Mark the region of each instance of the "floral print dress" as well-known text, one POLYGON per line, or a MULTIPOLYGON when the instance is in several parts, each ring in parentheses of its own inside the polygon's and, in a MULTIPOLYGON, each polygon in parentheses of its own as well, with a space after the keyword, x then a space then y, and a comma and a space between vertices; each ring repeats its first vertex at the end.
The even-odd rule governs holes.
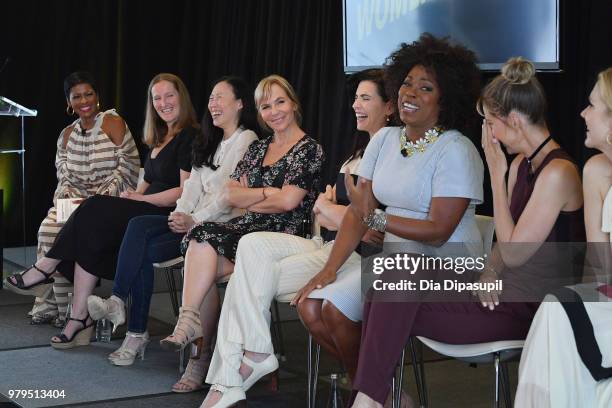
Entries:
POLYGON ((238 181, 242 175, 246 174, 249 188, 273 187, 281 188, 285 185, 294 185, 307 191, 306 195, 300 204, 292 210, 284 213, 266 214, 248 211, 243 215, 232 219, 226 222, 203 222, 195 225, 185 236, 181 244, 181 251, 184 255, 191 239, 201 243, 205 241, 213 247, 217 253, 234 262, 239 239, 246 234, 259 231, 282 232, 295 235, 301 232, 303 219, 310 219, 310 214, 320 188, 321 169, 324 158, 321 146, 312 138, 305 134, 286 154, 273 164, 266 166, 262 164, 268 147, 272 140, 272 136, 252 143, 242 159, 238 164, 231 178, 238 181))

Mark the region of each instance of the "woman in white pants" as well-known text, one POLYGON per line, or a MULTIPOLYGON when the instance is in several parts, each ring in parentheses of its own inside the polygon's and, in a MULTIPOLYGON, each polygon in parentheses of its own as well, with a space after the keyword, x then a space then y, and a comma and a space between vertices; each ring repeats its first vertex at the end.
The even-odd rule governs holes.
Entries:
MULTIPOLYGON (((214 384, 203 403, 203 407, 227 407, 245 397, 244 392, 262 377, 278 368, 270 336, 270 304, 275 297, 294 293, 308 282, 324 265, 329 255, 333 242, 324 243, 320 238, 307 239, 287 234, 268 232, 257 232, 244 236, 239 242, 233 275, 227 287, 218 328, 217 341, 206 382, 214 384)), ((353 105, 357 120, 357 129, 368 133, 370 138, 380 129, 388 123, 393 113, 393 108, 385 94, 381 70, 366 70, 354 77, 359 81, 353 105)), ((326 191, 319 196, 313 210, 320 225, 334 232, 339 226, 348 203, 343 182, 345 172, 354 173, 369 138, 359 143, 358 138, 351 155, 342 167, 336 187, 327 186, 326 191)), ((363 239, 372 244, 382 244, 382 235, 373 231, 363 239)), ((360 262, 360 255, 353 253, 342 268, 347 268, 360 262)))
POLYGON ((519 367, 519 380, 515 402, 516 407, 534 408, 609 407, 612 400, 612 297, 610 253, 612 225, 612 67, 599 74, 597 82, 589 97, 589 104, 581 113, 587 127, 585 146, 598 149, 601 153, 589 159, 584 168, 583 177, 586 233, 589 244, 587 261, 589 265, 596 268, 592 281, 571 287, 578 297, 574 302, 558 302, 556 296, 548 295, 537 311, 528 334, 519 367), (586 314, 576 314, 582 307, 586 314), (575 317, 573 323, 568 313, 575 317))

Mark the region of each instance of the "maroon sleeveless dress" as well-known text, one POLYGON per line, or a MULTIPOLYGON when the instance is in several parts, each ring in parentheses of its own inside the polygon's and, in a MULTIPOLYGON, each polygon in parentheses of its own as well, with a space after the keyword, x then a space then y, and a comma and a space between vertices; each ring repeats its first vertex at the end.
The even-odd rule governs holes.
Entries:
MULTIPOLYGON (((525 264, 515 268, 505 268, 504 273, 504 293, 501 300, 509 300, 515 302, 523 299, 531 303, 530 307, 535 312, 541 299, 552 290, 558 287, 573 284, 580 278, 582 259, 575 258, 571 246, 566 243, 575 242, 585 242, 586 236, 584 222, 583 207, 573 211, 561 211, 545 242, 538 250, 525 264)), ((543 170, 551 161, 556 159, 567 160, 575 164, 571 157, 564 151, 559 148, 549 152, 541 164, 534 172, 530 173, 529 165, 525 159, 520 163, 514 188, 513 187, 510 209, 514 223, 518 221, 532 194, 539 176, 543 170)), ((512 245, 524 245, 522 244, 508 244, 512 245)))

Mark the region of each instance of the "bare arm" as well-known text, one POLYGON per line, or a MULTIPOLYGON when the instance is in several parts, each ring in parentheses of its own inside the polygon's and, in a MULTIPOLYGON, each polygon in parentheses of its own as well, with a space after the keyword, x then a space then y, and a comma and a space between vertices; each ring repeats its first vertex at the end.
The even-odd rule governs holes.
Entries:
POLYGON ((436 197, 431 200, 430 210, 428 219, 420 220, 388 215, 386 231, 403 238, 416 241, 425 242, 435 245, 442 245, 448 240, 461 220, 470 202, 470 198, 444 197, 436 197))
MULTIPOLYGON (((482 142, 491 178, 491 182, 497 241, 501 243, 531 243, 532 245, 511 246, 503 245, 499 248, 504 264, 510 267, 520 266, 525 262, 537 251, 538 247, 535 243, 543 243, 551 231, 559 215, 562 210, 573 210, 582 207, 582 199, 580 178, 574 165, 566 160, 553 160, 543 169, 538 178, 531 196, 516 225, 510 211, 510 198, 511 188, 506 186, 505 176, 507 171, 507 164, 505 155, 502 150, 500 144, 489 135, 489 128, 486 124, 482 126, 482 142)), ((519 157, 512 164, 509 178, 514 186, 517 175, 519 157)))
MULTIPOLYGON (((162 191, 158 193, 145 195, 140 192, 127 191, 121 194, 121 197, 140 201, 144 201, 160 207, 171 207, 175 205, 182 192, 182 187, 185 181, 189 178, 190 173, 180 169, 180 186, 162 191)), ((149 185, 144 181, 139 188, 144 190, 149 185)))
POLYGON ((264 187, 256 188, 250 188, 246 186, 246 184, 235 180, 231 180, 227 183, 226 190, 226 199, 230 206, 238 208, 247 208, 265 199, 264 191, 264 187))
POLYGON ((263 192, 265 199, 247 207, 249 211, 260 213, 270 214, 286 212, 293 210, 300 204, 306 195, 308 191, 293 185, 285 185, 277 192, 268 196, 266 192, 272 188, 266 187, 263 192))
POLYGON ((584 187, 584 200, 585 224, 588 244, 586 258, 585 281, 609 282, 609 276, 612 265, 612 259, 609 234, 602 231, 602 219, 603 203, 606 195, 612 184, 612 167, 605 155, 601 154, 593 157, 585 164, 583 173, 584 187))
POLYGON ((609 234, 605 233, 601 230, 603 202, 610 187, 610 178, 612 169, 608 161, 603 154, 592 157, 585 165, 583 172, 583 176, 584 184, 583 188, 584 194, 584 203, 585 223, 587 238, 587 242, 609 242, 609 234))
POLYGON ((508 199, 503 197, 499 191, 494 191, 494 215, 496 226, 497 241, 501 243, 531 243, 531 245, 512 246, 506 245, 501 247, 501 254, 505 264, 510 267, 520 266, 530 258, 537 250, 539 246, 534 244, 544 242, 550 233, 561 211, 570 205, 574 207, 567 210, 573 210, 582 207, 581 183, 576 169, 570 162, 562 160, 554 160, 540 173, 531 196, 517 223, 515 224, 510 213, 508 199))
POLYGON ((313 210, 320 225, 328 230, 333 231, 337 231, 347 210, 347 206, 337 204, 335 198, 335 185, 333 188, 328 185, 325 192, 320 194, 315 203, 313 210))
POLYGON ((139 154, 131 134, 126 124, 122 118, 116 115, 108 114, 104 116, 103 122, 101 127, 115 146, 116 167, 99 185, 95 193, 99 194, 117 196, 123 191, 126 191, 135 187, 137 181, 140 162, 139 154))
POLYGON ((372 184, 371 180, 360 178, 356 187, 353 183, 351 176, 345 180, 351 201, 351 205, 348 206, 341 223, 329 257, 322 270, 316 275, 303 287, 298 291, 291 303, 293 305, 300 303, 306 299, 312 290, 323 287, 335 280, 337 272, 348 258, 352 252, 356 249, 368 228, 362 222, 362 212, 378 207, 378 203, 374 197, 372 191, 372 184))

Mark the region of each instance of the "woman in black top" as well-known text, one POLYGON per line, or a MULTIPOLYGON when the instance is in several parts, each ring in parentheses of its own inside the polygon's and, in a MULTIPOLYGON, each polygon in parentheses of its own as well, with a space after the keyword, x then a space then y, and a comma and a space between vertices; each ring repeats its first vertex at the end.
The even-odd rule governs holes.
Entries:
POLYGON ((191 166, 191 144, 198 127, 194 110, 187 90, 181 79, 171 74, 158 74, 151 82, 148 89, 148 99, 144 130, 144 141, 151 149, 146 159, 144 182, 139 185, 136 191, 127 191, 116 197, 96 195, 84 201, 71 216, 58 236, 53 247, 31 268, 20 276, 9 279, 10 285, 24 293, 40 284, 52 280, 51 275, 56 271, 74 282, 74 292, 72 314, 61 334, 50 339, 54 348, 65 349, 88 344, 94 324, 87 312, 87 299, 100 278, 114 279, 117 254, 127 225, 131 218, 142 215, 168 215, 180 196, 183 182, 189 177, 191 166))

